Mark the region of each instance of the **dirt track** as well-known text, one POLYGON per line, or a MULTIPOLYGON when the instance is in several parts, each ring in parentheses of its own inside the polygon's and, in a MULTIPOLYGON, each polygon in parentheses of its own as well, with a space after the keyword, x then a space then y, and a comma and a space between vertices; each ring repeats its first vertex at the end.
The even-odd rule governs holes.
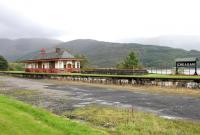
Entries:
POLYGON ((40 106, 44 107, 56 113, 61 113, 67 110, 70 110, 76 107, 79 107, 94 103, 96 104, 116 106, 117 107, 132 107, 139 110, 147 112, 152 112, 157 114, 163 117, 170 118, 180 118, 187 119, 200 120, 200 98, 182 96, 174 95, 165 95, 156 94, 141 92, 132 92, 124 90, 117 90, 110 88, 104 88, 82 85, 75 85, 71 84, 63 85, 57 85, 38 81, 38 80, 23 79, 7 77, 0 77, 0 82, 4 82, 0 86, 0 93, 14 96, 21 100, 40 106), (27 91, 29 90, 28 94, 23 91, 27 91), (20 92, 14 92, 18 90, 20 92))

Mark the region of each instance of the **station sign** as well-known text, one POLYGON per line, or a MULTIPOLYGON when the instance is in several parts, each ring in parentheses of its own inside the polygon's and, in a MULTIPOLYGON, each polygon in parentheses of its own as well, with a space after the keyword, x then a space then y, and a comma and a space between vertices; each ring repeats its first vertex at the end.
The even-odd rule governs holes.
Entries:
POLYGON ((185 62, 181 62, 183 63, 177 63, 177 66, 180 67, 188 67, 195 66, 196 63, 194 62, 189 62, 191 63, 185 62))

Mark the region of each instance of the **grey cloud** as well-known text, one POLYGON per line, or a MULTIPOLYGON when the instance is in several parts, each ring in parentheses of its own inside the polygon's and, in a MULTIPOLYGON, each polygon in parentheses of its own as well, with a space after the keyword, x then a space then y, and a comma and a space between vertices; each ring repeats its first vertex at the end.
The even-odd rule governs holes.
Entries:
POLYGON ((0 7, 0 38, 25 38, 34 37, 38 37, 42 38, 42 37, 46 38, 57 37, 61 35, 62 33, 62 31, 46 28, 37 24, 36 24, 29 20, 25 18, 21 15, 17 14, 16 13, 1 6, 0 7))

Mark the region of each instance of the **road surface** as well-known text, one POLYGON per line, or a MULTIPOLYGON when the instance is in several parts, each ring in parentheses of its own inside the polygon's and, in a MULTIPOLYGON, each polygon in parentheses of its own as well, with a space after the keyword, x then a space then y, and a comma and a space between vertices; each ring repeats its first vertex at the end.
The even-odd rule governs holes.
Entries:
MULTIPOLYGON (((142 111, 147 112, 151 112, 157 114, 162 117, 176 119, 190 119, 200 121, 200 98, 196 97, 191 97, 176 95, 165 95, 149 93, 144 92, 140 92, 121 90, 117 90, 110 88, 103 88, 91 86, 81 85, 68 84, 64 85, 57 85, 41 81, 36 80, 16 78, 10 77, 0 77, 0 82, 4 82, 4 86, 0 86, 0 91, 13 90, 19 89, 28 90, 37 90, 43 93, 39 96, 35 96, 44 98, 35 98, 35 100, 40 102, 39 105, 48 109, 61 113, 65 111, 91 104, 96 104, 112 106, 127 108, 133 108, 142 111)), ((29 98, 26 99, 21 96, 21 99, 24 101, 31 99, 29 94, 29 98)))

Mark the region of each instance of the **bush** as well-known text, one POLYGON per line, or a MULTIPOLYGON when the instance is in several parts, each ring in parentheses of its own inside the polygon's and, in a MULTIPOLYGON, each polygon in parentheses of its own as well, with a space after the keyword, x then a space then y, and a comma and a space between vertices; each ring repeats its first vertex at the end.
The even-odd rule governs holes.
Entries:
POLYGON ((8 68, 8 63, 6 59, 2 56, 0 56, 0 70, 7 70, 8 68))
POLYGON ((24 69, 24 64, 22 63, 9 63, 9 70, 12 71, 23 71, 24 69))

